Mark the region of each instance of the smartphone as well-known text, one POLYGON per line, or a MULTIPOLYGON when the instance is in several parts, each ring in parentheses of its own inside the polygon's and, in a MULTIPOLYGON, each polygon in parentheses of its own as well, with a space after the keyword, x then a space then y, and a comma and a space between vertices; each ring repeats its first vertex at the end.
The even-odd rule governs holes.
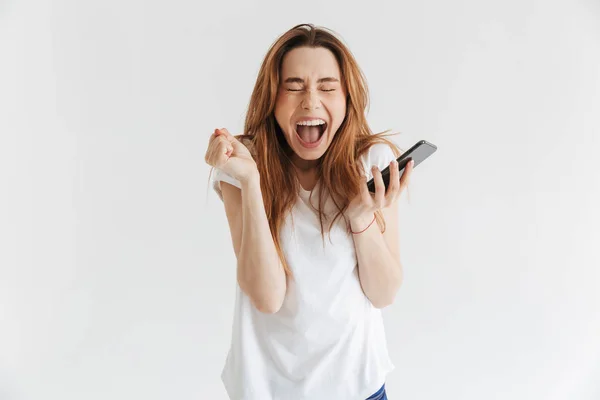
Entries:
MULTIPOLYGON (((398 164, 398 168, 401 174, 403 170, 410 160, 414 160, 414 168, 431 155, 437 150, 437 146, 425 140, 421 140, 414 145, 397 158, 398 164)), ((386 192, 389 185, 390 173, 390 164, 382 172, 382 176, 386 192)), ((373 177, 367 184, 370 192, 375 193, 375 182, 373 177)))

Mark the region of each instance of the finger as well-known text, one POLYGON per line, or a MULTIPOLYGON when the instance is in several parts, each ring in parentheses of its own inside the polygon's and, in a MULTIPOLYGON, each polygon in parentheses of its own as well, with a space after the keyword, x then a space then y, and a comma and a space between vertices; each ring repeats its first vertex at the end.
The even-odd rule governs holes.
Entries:
POLYGON ((212 135, 211 133, 209 138, 207 147, 204 158, 206 163, 207 163, 212 166, 214 166, 214 159, 215 149, 217 146, 218 138, 219 134, 216 128, 212 135))
POLYGON ((214 138, 216 138, 220 135, 220 131, 219 133, 218 129, 215 129, 213 133, 209 136, 209 141, 208 139, 209 145, 216 139, 214 138))
POLYGON ((213 140, 211 144, 209 160, 214 160, 214 163, 218 166, 222 165, 225 162, 230 158, 233 152, 233 147, 229 141, 222 135, 217 135, 213 140))
POLYGON ((219 139, 220 139, 220 143, 219 152, 222 153, 226 154, 228 158, 233 154, 234 149, 231 142, 226 138, 224 136, 220 136, 219 139))
POLYGON ((222 135, 231 143, 233 150, 234 153, 238 153, 245 152, 247 151, 248 147, 239 140, 226 129, 222 128, 223 129, 220 129, 222 135))
POLYGON ((231 143, 223 134, 219 133, 213 133, 215 134, 211 135, 211 139, 209 145, 215 146, 219 149, 219 146, 223 145, 229 148, 233 148, 231 143))
POLYGON ((368 185, 369 178, 368 175, 364 175, 366 176, 363 176, 364 183, 365 184, 361 185, 360 194, 361 201, 365 204, 370 204, 372 200, 371 193, 369 190, 368 185))
POLYGON ((225 128, 218 129, 218 130, 223 137, 224 137, 231 142, 235 141, 236 140, 234 136, 225 128))
POLYGON ((377 208, 382 208, 384 204, 386 187, 383 180, 381 172, 377 166, 373 166, 372 169, 375 187, 374 203, 377 208))
POLYGON ((403 171, 403 173, 400 182, 400 190, 402 190, 408 185, 410 178, 410 176, 413 170, 414 166, 414 160, 410 160, 407 164, 403 171))
POLYGON ((386 205, 390 205, 395 201, 399 194, 400 188, 400 173, 398 168, 398 164, 396 160, 393 160, 390 164, 389 169, 390 167, 390 177, 388 189, 386 195, 386 205))

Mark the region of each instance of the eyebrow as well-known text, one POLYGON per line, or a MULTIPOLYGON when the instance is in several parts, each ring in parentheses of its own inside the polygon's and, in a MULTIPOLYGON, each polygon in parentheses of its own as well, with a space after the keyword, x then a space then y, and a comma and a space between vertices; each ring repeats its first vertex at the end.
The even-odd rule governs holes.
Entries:
MULTIPOLYGON (((290 77, 286 79, 285 79, 284 83, 304 83, 304 80, 298 77, 290 77)), ((336 78, 332 77, 325 77, 317 80, 317 83, 328 82, 338 82, 340 81, 336 78)))

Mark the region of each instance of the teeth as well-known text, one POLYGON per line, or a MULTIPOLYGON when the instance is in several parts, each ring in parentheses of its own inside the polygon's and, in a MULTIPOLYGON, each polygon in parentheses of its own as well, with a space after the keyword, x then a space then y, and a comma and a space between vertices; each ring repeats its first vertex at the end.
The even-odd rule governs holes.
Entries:
POLYGON ((311 126, 322 125, 326 122, 320 119, 316 119, 318 120, 306 121, 298 122, 297 125, 311 126))

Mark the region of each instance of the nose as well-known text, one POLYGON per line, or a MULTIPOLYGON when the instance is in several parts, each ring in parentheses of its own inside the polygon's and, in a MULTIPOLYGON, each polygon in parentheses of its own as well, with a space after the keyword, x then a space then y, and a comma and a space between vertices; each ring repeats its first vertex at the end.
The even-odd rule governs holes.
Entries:
POLYGON ((302 100, 302 105, 304 109, 308 109, 319 108, 320 102, 318 95, 312 90, 307 90, 306 93, 307 93, 302 100))

